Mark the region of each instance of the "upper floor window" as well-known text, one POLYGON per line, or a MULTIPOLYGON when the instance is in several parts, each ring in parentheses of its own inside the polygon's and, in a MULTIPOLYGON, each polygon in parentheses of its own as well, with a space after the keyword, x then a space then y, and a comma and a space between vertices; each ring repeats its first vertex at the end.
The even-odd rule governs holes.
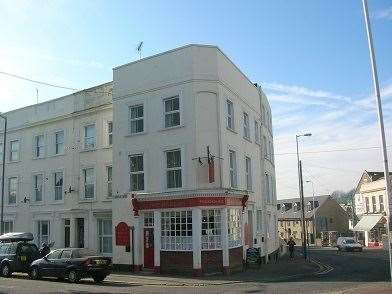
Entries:
POLYGON ((181 159, 181 150, 169 150, 171 151, 166 151, 166 170, 167 188, 178 188, 182 187, 182 180, 181 159))
POLYGON ((252 190, 252 171, 251 162, 251 158, 247 157, 245 157, 245 167, 246 183, 246 187, 248 191, 252 190))
POLYGON ((237 173, 236 156, 236 152, 232 150, 229 150, 229 159, 230 177, 230 187, 235 188, 237 187, 237 173))
MULTIPOLYGON (((257 210, 256 217, 256 228, 258 232, 259 230, 259 233, 262 229, 262 210, 257 210)), ((282 226, 282 221, 281 224, 282 226)))
POLYGON ((110 146, 112 146, 113 142, 113 123, 112 121, 108 121, 107 124, 107 134, 108 138, 107 136, 108 144, 110 146))
POLYGON ((64 151, 64 131, 59 131, 55 133, 55 154, 62 154, 64 151))
POLYGON ((266 138, 267 137, 263 136, 263 142, 264 156, 267 160, 269 156, 268 146, 268 143, 266 138))
POLYGON ((34 137, 34 155, 36 158, 40 158, 44 156, 44 135, 38 135, 34 137))
POLYGON ((376 197, 374 196, 372 196, 372 209, 373 213, 377 212, 376 203, 376 197))
POLYGON ((63 198, 63 173, 61 172, 55 172, 54 175, 54 199, 55 201, 62 200, 63 198))
POLYGON ((4 151, 3 144, 0 144, 0 162, 4 161, 3 160, 3 153, 4 151))
POLYGON ((136 105, 129 107, 129 130, 131 134, 140 133, 144 131, 144 106, 142 105, 136 105))
POLYGON ((95 126, 96 125, 92 124, 84 127, 84 148, 87 149, 92 149, 96 147, 96 135, 95 126))
POLYGON ((129 156, 130 166, 130 187, 131 191, 140 191, 144 190, 144 164, 143 155, 141 154, 137 154, 135 155, 131 155, 129 156))
POLYGON ((366 212, 367 213, 369 213, 369 209, 370 211, 369 206, 369 198, 367 197, 365 197, 366 212))
POLYGON ((168 128, 181 125, 180 124, 180 113, 179 98, 177 95, 176 97, 172 97, 170 98, 164 99, 164 108, 165 124, 165 128, 168 128))
POLYGON ((10 161, 18 161, 19 159, 19 151, 20 147, 19 140, 14 140, 10 142, 10 161))
POLYGON ((227 100, 227 126, 229 129, 234 130, 234 109, 233 102, 229 100, 227 100))
POLYGON ((384 212, 384 206, 383 195, 379 195, 379 200, 380 212, 384 212))
POLYGON ((9 177, 8 188, 8 203, 11 204, 16 204, 17 192, 18 181, 17 177, 11 177, 10 179, 9 177))
POLYGON ((42 201, 43 197, 43 175, 41 174, 37 174, 33 176, 33 186, 34 200, 35 202, 39 202, 42 201))
POLYGON ((84 189, 84 198, 85 198, 89 199, 94 198, 95 192, 95 179, 94 168, 87 168, 83 169, 84 189))
POLYGON ((254 125, 255 127, 255 141, 256 143, 260 143, 260 131, 259 122, 257 121, 256 120, 254 125))
POLYGON ((265 177, 265 191, 267 199, 267 203, 271 203, 271 195, 270 182, 270 178, 268 174, 266 172, 265 177))
POLYGON ((107 178, 106 176, 107 184, 107 197, 110 198, 112 197, 112 166, 107 166, 106 168, 107 178))
POLYGON ((244 112, 243 115, 243 123, 244 135, 243 133, 244 138, 248 139, 249 141, 250 137, 250 133, 249 118, 248 114, 244 112))

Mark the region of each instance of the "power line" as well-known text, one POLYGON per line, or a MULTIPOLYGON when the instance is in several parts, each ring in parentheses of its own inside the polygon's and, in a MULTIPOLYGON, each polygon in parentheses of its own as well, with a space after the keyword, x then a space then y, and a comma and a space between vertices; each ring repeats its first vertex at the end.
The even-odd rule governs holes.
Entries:
POLYGON ((58 85, 46 82, 36 80, 25 77, 18 75, 6 72, 0 71, 0 74, 7 75, 7 76, 23 80, 47 86, 64 89, 74 91, 80 91, 80 89, 73 88, 60 85, 58 85))
MULTIPOLYGON (((312 154, 325 153, 340 152, 355 151, 368 150, 375 149, 379 149, 381 148, 377 146, 373 146, 374 147, 351 148, 335 149, 324 150, 310 151, 304 151, 299 153, 304 154, 312 154)), ((289 155, 296 155, 296 152, 288 152, 286 153, 277 153, 273 154, 276 156, 289 155)), ((390 148, 392 146, 387 146, 387 148, 390 148)))

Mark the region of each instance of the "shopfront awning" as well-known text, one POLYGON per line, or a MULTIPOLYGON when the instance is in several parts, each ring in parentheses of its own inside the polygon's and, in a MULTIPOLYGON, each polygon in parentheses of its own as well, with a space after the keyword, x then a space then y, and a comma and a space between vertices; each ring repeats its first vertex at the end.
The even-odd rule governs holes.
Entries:
POLYGON ((369 231, 375 227, 383 218, 383 215, 379 214, 375 214, 377 215, 364 215, 361 219, 355 226, 352 230, 353 231, 369 231))

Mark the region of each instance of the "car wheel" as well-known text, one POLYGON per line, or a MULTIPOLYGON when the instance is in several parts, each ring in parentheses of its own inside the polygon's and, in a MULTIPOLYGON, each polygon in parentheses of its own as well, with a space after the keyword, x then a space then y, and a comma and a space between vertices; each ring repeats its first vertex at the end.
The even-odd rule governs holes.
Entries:
POLYGON ((34 280, 36 280, 40 278, 40 276, 39 269, 36 267, 32 267, 29 273, 29 277, 34 280))
POLYGON ((97 283, 102 283, 106 277, 107 276, 99 275, 95 275, 94 277, 93 275, 94 282, 97 283))
POLYGON ((9 264, 6 263, 2 265, 1 268, 1 275, 4 277, 10 277, 12 273, 11 269, 9 264))
POLYGON ((78 274, 75 270, 71 270, 70 272, 69 270, 68 277, 69 282, 74 283, 75 283, 79 282, 80 278, 78 274))

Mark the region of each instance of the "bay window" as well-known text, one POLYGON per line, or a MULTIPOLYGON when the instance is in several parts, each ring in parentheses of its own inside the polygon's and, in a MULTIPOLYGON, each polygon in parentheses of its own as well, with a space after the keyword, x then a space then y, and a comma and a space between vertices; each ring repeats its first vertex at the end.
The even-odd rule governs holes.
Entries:
POLYGON ((207 210, 202 210, 202 234, 201 239, 202 245, 202 249, 221 249, 221 213, 220 209, 209 209, 207 210))
POLYGON ((228 234, 229 248, 231 248, 238 247, 242 245, 242 236, 241 217, 241 213, 240 209, 228 209, 228 234))

